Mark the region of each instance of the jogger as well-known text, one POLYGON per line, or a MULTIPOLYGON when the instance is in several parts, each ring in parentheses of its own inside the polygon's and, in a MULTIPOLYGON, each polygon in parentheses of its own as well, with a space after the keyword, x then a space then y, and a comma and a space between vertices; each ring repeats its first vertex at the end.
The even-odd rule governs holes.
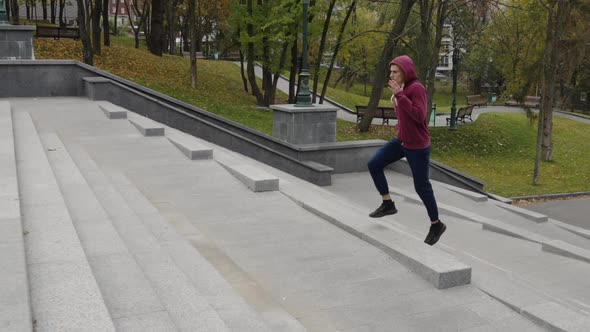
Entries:
POLYGON ((430 150, 430 134, 428 129, 427 110, 427 94, 425 88, 418 80, 412 59, 405 55, 396 58, 390 62, 390 80, 388 85, 393 94, 391 99, 395 106, 398 122, 396 127, 397 131, 397 136, 378 150, 368 163, 368 167, 374 183, 377 190, 382 197, 382 203, 370 216, 376 218, 397 213, 397 209, 389 193, 389 188, 384 172, 386 166, 405 157, 411 169, 415 189, 425 206, 431 223, 429 232, 424 242, 430 245, 435 244, 446 229, 446 225, 439 220, 438 209, 436 201, 429 178, 430 150))

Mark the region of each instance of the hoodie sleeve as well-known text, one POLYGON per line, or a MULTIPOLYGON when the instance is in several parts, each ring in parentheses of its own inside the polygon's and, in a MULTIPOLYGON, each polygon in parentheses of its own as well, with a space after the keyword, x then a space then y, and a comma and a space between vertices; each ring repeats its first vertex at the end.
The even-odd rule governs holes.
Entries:
POLYGON ((408 91, 404 90, 395 95, 398 105, 397 112, 405 112, 409 118, 418 123, 421 123, 425 121, 427 116, 427 99, 425 91, 422 89, 415 89, 415 86, 412 92, 411 99, 407 95, 408 91))

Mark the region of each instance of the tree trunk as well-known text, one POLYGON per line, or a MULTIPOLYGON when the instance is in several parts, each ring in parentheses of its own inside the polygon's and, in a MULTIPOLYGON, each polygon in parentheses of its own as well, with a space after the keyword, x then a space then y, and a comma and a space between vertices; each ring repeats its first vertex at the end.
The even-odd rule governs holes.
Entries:
POLYGON ((46 14, 48 13, 47 8, 47 0, 42 0, 41 2, 42 6, 43 18, 43 20, 47 20, 48 15, 46 14))
POLYGON ((11 1, 10 10, 11 8, 12 23, 16 25, 19 25, 19 7, 18 0, 8 0, 11 1))
MULTIPOLYGON (((114 22, 113 32, 115 36, 118 35, 118 18, 119 8, 121 0, 116 0, 115 13, 114 20, 113 24, 114 22)), ((130 25, 132 25, 134 23, 130 21, 130 25)))
POLYGON ((53 24, 55 24, 56 20, 56 11, 57 1, 55 0, 51 0, 50 3, 50 22, 53 24))
POLYGON ((429 66, 428 76, 424 77, 428 95, 427 110, 427 118, 429 120, 432 112, 433 98, 435 91, 435 80, 436 70, 439 60, 439 55, 442 39, 444 25, 448 15, 448 1, 444 0, 441 0, 438 5, 435 29, 434 43, 429 66))
MULTIPOLYGON (((254 44, 253 42, 249 41, 247 47, 247 74, 248 78, 251 88, 252 94, 256 97, 257 105, 262 106, 264 105, 264 98, 260 90, 256 81, 255 70, 254 65, 255 67, 254 59, 255 55, 254 44)), ((247 34, 251 39, 254 35, 254 27, 251 21, 248 21, 247 28, 247 34)), ((247 5, 248 17, 251 18, 253 17, 253 7, 252 0, 247 0, 247 5)))
POLYGON ((245 92, 248 93, 248 82, 245 74, 244 57, 241 47, 239 52, 240 58, 240 62, 241 76, 245 92))
POLYGON ((82 0, 77 0, 78 10, 78 18, 80 34, 80 39, 83 45, 83 62, 89 65, 93 66, 93 52, 89 26, 89 14, 90 8, 89 2, 82 0))
POLYGON ((293 105, 296 101, 295 86, 296 77, 298 69, 298 42, 297 38, 295 38, 292 45, 291 50, 291 63, 289 79, 289 90, 288 103, 293 105))
MULTIPOLYGON (((65 1, 67 0, 60 0, 59 17, 59 24, 60 26, 65 25, 65 22, 63 17, 65 6, 65 1)), ((78 17, 78 23, 80 26, 81 22, 80 17, 78 17)), ((81 0, 84 2, 85 2, 85 0, 81 0)), ((89 13, 85 14, 88 15, 88 14, 89 13)), ((86 32, 89 33, 89 31, 86 32)))
POLYGON ((94 54, 99 55, 101 54, 101 28, 100 21, 102 14, 102 4, 103 0, 95 0, 94 7, 92 10, 92 34, 93 40, 94 54))
POLYGON ((334 6, 335 6, 336 0, 330 0, 329 6, 326 14, 326 18, 324 22, 318 53, 314 66, 313 77, 312 99, 312 103, 316 103, 317 91, 317 86, 318 88, 320 70, 326 43, 327 35, 334 6))
POLYGON ((283 43, 283 46, 281 52, 278 69, 277 70, 274 74, 272 85, 272 94, 270 98, 270 103, 272 104, 276 103, 276 92, 279 79, 280 79, 281 73, 282 68, 284 67, 289 46, 289 42, 288 41, 283 43))
POLYGON ((176 19, 175 10, 174 10, 178 2, 174 1, 170 1, 171 5, 169 8, 167 15, 168 27, 168 34, 169 50, 169 54, 173 55, 176 54, 176 25, 175 23, 176 19))
POLYGON ((559 68, 559 44, 563 33, 566 20, 571 8, 569 1, 563 0, 553 0, 549 5, 547 32, 544 56, 543 75, 544 87, 542 104, 543 128, 541 157, 543 161, 552 161, 552 126, 553 108, 555 104, 556 84, 559 68))
POLYGON ((196 0, 189 0, 189 4, 188 13, 189 17, 190 49, 189 53, 190 59, 191 85, 193 89, 196 88, 197 74, 196 48, 195 42, 196 34, 196 23, 195 10, 196 0))
POLYGON ((103 9, 102 13, 103 27, 103 31, 104 45, 106 46, 110 46, 110 32, 109 11, 109 1, 111 0, 103 0, 103 9))
MULTIPOLYGON (((350 4, 345 17, 340 27, 336 43, 331 60, 324 82, 319 102, 322 105, 326 94, 329 82, 335 63, 338 53, 341 47, 341 43, 347 23, 352 13, 355 9, 356 5, 356 0, 350 4)), ((315 92, 315 86, 314 89, 315 92)))
MULTIPOLYGON (((163 52, 164 31, 163 30, 163 20, 165 5, 165 0, 152 0, 151 19, 151 27, 149 33, 149 41, 148 46, 151 53, 158 56, 162 56, 163 52)), ((147 34, 145 38, 148 38, 147 34)))
POLYGON ((399 38, 403 31, 413 6, 417 0, 402 0, 400 6, 400 11, 396 21, 382 51, 382 54, 378 65, 375 72, 371 95, 368 105, 368 108, 359 125, 359 129, 362 133, 368 131, 382 94, 383 88, 386 82, 389 69, 387 66, 392 57, 399 38))

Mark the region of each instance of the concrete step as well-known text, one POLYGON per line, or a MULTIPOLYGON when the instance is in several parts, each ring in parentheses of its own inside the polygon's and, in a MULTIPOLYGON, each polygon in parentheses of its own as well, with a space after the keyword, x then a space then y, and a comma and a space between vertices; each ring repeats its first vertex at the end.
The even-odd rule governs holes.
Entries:
MULTIPOLYGON (((482 232, 482 224, 469 219, 478 219, 473 212, 464 210, 468 218, 448 215, 443 211, 441 218, 449 225, 449 229, 437 245, 440 249, 473 266, 473 285, 479 288, 523 315, 528 308, 537 313, 535 318, 529 315, 527 317, 536 322, 544 321, 544 325, 557 327, 560 323, 555 321, 556 317, 565 316, 575 316, 578 322, 585 322, 589 307, 585 304, 590 302, 586 292, 581 290, 590 287, 586 279, 590 279, 590 268, 584 263, 547 253, 541 250, 541 242, 550 240, 515 227, 509 231, 531 238, 537 236, 539 241, 524 240, 519 236, 505 236, 500 232, 482 232), (547 303, 556 303, 560 306, 555 311, 555 315, 540 314, 532 308, 547 303), (575 275, 576 281, 570 279, 575 275)), ((407 183, 395 177, 396 189, 391 191, 404 195, 394 195, 399 211, 396 215, 382 218, 384 224, 390 227, 402 228, 406 232, 419 236, 425 236, 427 228, 423 222, 427 217, 423 204, 409 192, 407 186, 411 186, 411 180, 407 183)), ((356 187, 358 192, 343 192, 335 188, 344 204, 352 205, 357 204, 364 206, 366 211, 371 210, 366 206, 376 200, 366 196, 366 191, 374 191, 368 174, 347 181, 346 187, 356 187)), ((496 221, 479 216, 492 226, 496 221)), ((512 225, 501 223, 501 230, 512 225)), ((335 182, 340 180, 337 175, 335 182)))
POLYGON ((128 330, 142 330, 142 320, 149 319, 151 326, 166 329, 175 329, 175 325, 132 254, 128 249, 112 223, 110 218, 97 199, 93 191, 70 156, 58 135, 54 133, 42 135, 42 141, 62 192, 71 216, 108 309, 118 330, 123 326, 128 330))
POLYGON ((280 190, 285 194, 300 204, 306 209, 383 250, 392 257, 412 270, 438 288, 447 288, 471 283, 471 268, 467 265, 458 261, 453 257, 435 248, 424 244, 421 239, 397 229, 388 228, 381 226, 372 219, 347 205, 338 202, 338 198, 327 192, 322 194, 318 192, 312 193, 308 190, 302 190, 296 186, 291 186, 287 184, 280 190))
POLYGON ((144 136, 163 136, 165 132, 163 125, 157 122, 134 113, 128 113, 128 118, 129 122, 135 126, 140 133, 144 136))
MULTIPOLYGON (((189 278, 176 263, 168 247, 172 245, 168 242, 168 236, 172 236, 174 230, 168 226, 155 231, 150 227, 150 221, 146 219, 144 214, 134 211, 125 199, 123 193, 114 186, 110 179, 103 172, 82 147, 73 143, 66 143, 68 151, 88 183, 93 190, 98 200, 106 212, 120 236, 145 275, 177 329, 181 330, 202 331, 229 331, 228 327, 221 319, 217 313, 195 287, 189 278)), ((128 327, 130 323, 125 321, 121 326, 128 327)))
POLYGON ((262 318, 248 305, 244 299, 237 294, 233 287, 224 277, 197 249, 200 246, 195 244, 206 242, 202 234, 190 221, 174 208, 173 204, 159 203, 159 208, 155 207, 129 179, 120 172, 112 171, 109 174, 111 180, 117 187, 128 204, 141 218, 153 233, 157 235, 163 245, 179 268, 189 277, 195 287, 199 291, 232 331, 269 331, 262 318), (184 236, 179 234, 178 231, 182 232, 184 236))
POLYGON ((239 163, 238 159, 231 162, 219 161, 218 161, 222 166, 254 192, 275 191, 279 189, 279 179, 275 176, 257 167, 250 164, 239 163))
POLYGON ((19 185, 24 225, 26 254, 31 292, 31 301, 35 330, 90 330, 115 331, 114 326, 75 229, 56 180, 30 115, 25 112, 16 112, 13 116, 19 185))
POLYGON ((126 119, 127 117, 127 110, 123 108, 113 104, 107 101, 96 101, 96 103, 109 119, 126 119))
POLYGON ((20 208, 15 150, 11 107, 9 101, 0 101, 0 230, 0 281, 0 319, 0 331, 8 330, 19 331, 32 330, 32 316, 30 307, 29 286, 27 279, 27 268, 26 264, 22 221, 20 208))
POLYGON ((166 134, 167 139, 172 143, 184 154, 191 160, 207 159, 211 159, 213 156, 213 149, 207 147, 202 144, 194 137, 184 134, 180 134, 169 130, 166 134))

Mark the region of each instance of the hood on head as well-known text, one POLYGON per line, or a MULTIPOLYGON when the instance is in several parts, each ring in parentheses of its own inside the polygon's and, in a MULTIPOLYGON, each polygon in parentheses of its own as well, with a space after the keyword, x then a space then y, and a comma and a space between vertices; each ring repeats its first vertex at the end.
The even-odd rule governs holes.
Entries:
POLYGON ((413 81, 418 79, 415 67, 412 60, 409 56, 405 55, 403 55, 393 59, 389 64, 390 67, 393 63, 394 64, 400 67, 404 74, 405 82, 408 82, 413 81))

